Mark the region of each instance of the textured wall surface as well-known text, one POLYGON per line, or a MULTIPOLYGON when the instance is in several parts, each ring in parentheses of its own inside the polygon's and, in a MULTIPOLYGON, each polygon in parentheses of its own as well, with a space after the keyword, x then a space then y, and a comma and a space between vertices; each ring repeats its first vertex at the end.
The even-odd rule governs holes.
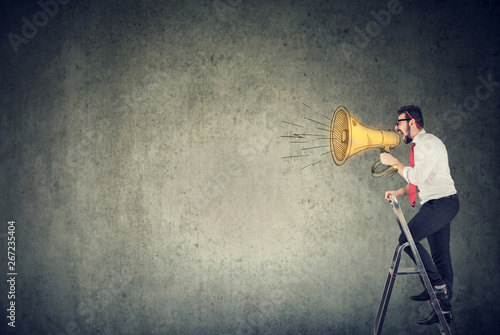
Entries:
MULTIPOLYGON (((343 104, 362 124, 383 129, 393 128, 398 106, 413 103, 422 107, 427 131, 440 136, 448 148, 451 172, 461 199, 461 211, 452 224, 452 252, 455 275, 454 310, 456 334, 497 334, 499 327, 499 177, 498 142, 500 89, 498 9, 493 1, 290 1, 221 0, 177 1, 64 1, 45 0, 28 2, 4 2, 1 23, 0 174, 0 311, 2 334, 368 334, 372 327, 399 229, 383 192, 405 185, 399 176, 375 179, 370 174, 371 165, 378 159, 378 149, 351 157, 341 168, 334 165, 322 136, 299 139, 283 137, 301 133, 329 135, 318 122, 327 124, 336 107, 343 104), (9 221, 15 221, 16 300, 8 299, 7 238, 9 221), (15 301, 16 328, 7 326, 10 301, 15 301)), ((384 328, 385 334, 437 334, 437 328, 415 326, 415 320, 429 314, 429 304, 412 302, 407 297, 422 291, 417 277, 397 280, 384 328)), ((402 145, 392 152, 407 164, 409 145, 402 145)), ((408 220, 415 212, 403 199, 399 201, 408 220)))

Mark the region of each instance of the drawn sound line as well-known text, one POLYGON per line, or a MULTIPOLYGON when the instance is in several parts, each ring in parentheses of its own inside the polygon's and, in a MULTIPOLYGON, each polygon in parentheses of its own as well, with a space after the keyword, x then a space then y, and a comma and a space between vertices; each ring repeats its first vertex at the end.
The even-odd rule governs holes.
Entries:
MULTIPOLYGON (((313 132, 308 132, 302 131, 300 132, 292 132, 292 134, 284 135, 280 137, 290 139, 289 143, 301 145, 310 144, 307 147, 297 148, 301 152, 307 151, 308 152, 315 152, 315 149, 318 149, 330 147, 331 137, 324 134, 317 134, 313 132), (326 144, 318 143, 318 140, 324 143, 326 144)), ((317 126, 311 129, 330 132, 330 128, 329 124, 316 120, 316 119, 304 116, 303 118, 308 121, 313 123, 317 126)), ((304 157, 312 157, 312 154, 306 154, 299 153, 286 156, 280 158, 285 159, 304 159, 304 157)), ((301 168, 303 169, 317 165, 324 161, 324 156, 330 154, 330 150, 318 155, 322 158, 301 168)), ((287 121, 281 121, 284 123, 293 127, 306 128, 306 125, 287 121)), ((325 115, 320 116, 330 121, 330 118, 325 115)), ((302 104, 308 108, 312 108, 311 107, 302 102, 302 104)))

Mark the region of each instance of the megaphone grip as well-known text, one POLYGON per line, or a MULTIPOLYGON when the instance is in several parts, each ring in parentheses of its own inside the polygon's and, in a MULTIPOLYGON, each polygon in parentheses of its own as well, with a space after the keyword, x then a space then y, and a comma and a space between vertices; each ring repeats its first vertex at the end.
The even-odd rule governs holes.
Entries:
POLYGON ((388 167, 384 170, 379 172, 376 172, 377 167, 383 163, 380 160, 373 164, 372 169, 372 176, 376 178, 382 177, 387 175, 390 173, 397 171, 399 167, 397 165, 393 165, 388 167))

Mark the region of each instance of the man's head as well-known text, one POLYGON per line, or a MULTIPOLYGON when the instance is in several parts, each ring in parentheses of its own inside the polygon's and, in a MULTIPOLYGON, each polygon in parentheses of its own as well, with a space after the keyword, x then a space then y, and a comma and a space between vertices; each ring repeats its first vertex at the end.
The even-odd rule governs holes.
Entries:
POLYGON ((411 143, 414 137, 422 130, 424 126, 424 122, 423 118, 422 113, 419 107, 414 105, 409 105, 400 107, 397 112, 398 114, 398 119, 396 123, 395 130, 401 134, 405 143, 411 143))

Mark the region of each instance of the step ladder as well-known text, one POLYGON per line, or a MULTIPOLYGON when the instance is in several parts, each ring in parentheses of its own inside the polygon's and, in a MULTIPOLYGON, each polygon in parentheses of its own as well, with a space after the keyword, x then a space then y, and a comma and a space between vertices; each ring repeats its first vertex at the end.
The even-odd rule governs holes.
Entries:
POLYGON ((372 331, 371 335, 380 335, 394 284, 398 275, 419 275, 430 297, 430 303, 439 318, 437 325, 442 334, 451 335, 452 331, 446 321, 425 269, 405 219, 395 196, 390 194, 390 204, 396 216, 398 224, 406 236, 407 242, 396 247, 388 275, 380 304, 372 331), (415 268, 399 268, 402 252, 406 247, 410 247, 416 263, 415 268))

